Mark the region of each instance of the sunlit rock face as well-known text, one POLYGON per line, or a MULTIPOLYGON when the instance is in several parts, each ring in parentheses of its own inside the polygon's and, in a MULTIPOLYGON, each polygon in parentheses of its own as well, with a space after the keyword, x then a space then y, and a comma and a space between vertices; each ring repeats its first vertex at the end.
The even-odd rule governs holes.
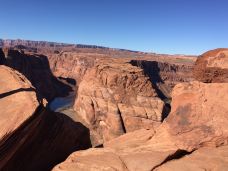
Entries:
POLYGON ((26 171, 33 170, 49 170, 57 164, 62 161, 71 153, 75 151, 89 148, 91 145, 90 141, 89 130, 84 125, 75 122, 67 116, 60 113, 54 113, 44 107, 43 100, 37 96, 36 90, 27 79, 27 78, 17 71, 6 66, 0 65, 0 128, 1 126, 0 135, 0 170, 11 170, 18 171, 22 170, 26 171))
POLYGON ((214 82, 215 83, 220 83, 224 82, 228 83, 228 49, 216 49, 207 52, 202 55, 197 59, 194 69, 194 75, 195 79, 206 83, 214 82))
POLYGON ((142 69, 131 65, 127 62, 120 60, 100 60, 99 63, 89 70, 85 75, 78 89, 78 95, 75 103, 74 108, 77 113, 91 129, 94 134, 94 142, 99 144, 117 137, 124 133, 133 131, 142 128, 153 129, 160 125, 163 118, 164 102, 159 98, 148 77, 144 75, 144 73, 142 69))
POLYGON ((218 170, 226 170, 228 164, 226 155, 228 147, 228 120, 227 115, 228 109, 227 105, 223 105, 227 102, 228 83, 214 83, 206 84, 195 81, 190 83, 183 83, 179 84, 174 88, 172 96, 173 99, 171 112, 165 120, 155 131, 152 129, 147 130, 143 129, 128 133, 110 141, 104 144, 105 148, 93 148, 88 150, 72 153, 66 161, 56 166, 53 170, 56 171, 62 170, 66 171, 75 170, 111 170, 130 171, 139 170, 143 171, 154 170, 179 170, 181 171, 186 169, 191 170, 195 170, 203 168, 209 170, 213 169, 218 170))
MULTIPOLYGON (((227 151, 228 153, 228 107, 227 103, 228 99, 228 83, 225 83, 225 77, 218 77, 215 79, 214 75, 207 81, 203 80, 177 84, 172 91, 172 95, 171 112, 156 130, 152 129, 144 129, 133 131, 104 143, 104 148, 94 148, 87 150, 73 153, 68 157, 66 161, 56 166, 53 171, 87 170, 109 170, 132 171, 138 170, 143 171, 154 170, 158 171, 185 170, 226 170, 228 166, 227 151)), ((194 73, 200 72, 206 74, 208 70, 204 68, 197 68, 194 73)), ((220 71, 221 67, 215 67, 213 72, 220 71)), ((213 65, 220 62, 216 59, 213 65)))

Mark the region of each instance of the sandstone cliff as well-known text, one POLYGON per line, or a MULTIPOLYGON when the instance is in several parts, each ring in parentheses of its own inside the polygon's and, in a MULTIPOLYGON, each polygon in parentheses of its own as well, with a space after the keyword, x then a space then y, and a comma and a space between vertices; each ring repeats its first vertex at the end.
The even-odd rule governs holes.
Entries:
POLYGON ((35 90, 27 79, 18 72, 5 66, 0 66, 0 119, 1 130, 0 133, 0 170, 4 171, 8 171, 12 170, 17 171, 44 170, 50 170, 53 166, 62 161, 71 153, 76 150, 86 149, 86 148, 90 147, 89 130, 80 123, 76 123, 66 116, 60 113, 51 112, 42 105, 42 100, 37 98, 35 90))
POLYGON ((175 87, 173 95, 172 110, 170 114, 167 118, 156 131, 152 130, 141 130, 126 134, 105 144, 105 149, 92 149, 80 152, 73 153, 65 162, 55 167, 54 171, 61 170, 101 170, 113 170, 128 171, 139 170, 143 171, 152 170, 172 170, 171 167, 175 170, 184 170, 188 168, 190 170, 204 168, 207 170, 214 168, 214 166, 219 166, 216 170, 226 170, 227 166, 227 159, 225 156, 227 152, 228 138, 228 119, 226 114, 228 109, 224 104, 227 100, 226 92, 228 92, 228 84, 216 84, 216 83, 208 85, 203 83, 196 82, 180 84, 175 87), (209 152, 217 156, 205 158, 211 163, 209 165, 202 162, 209 152), (195 160, 202 159, 191 165, 190 162, 195 160), (177 159, 177 162, 172 163, 173 159, 177 159), (212 97, 210 92, 214 92, 212 97), (212 159, 216 157, 216 161, 212 159))
POLYGON ((105 148, 94 148, 84 151, 77 152, 70 155, 66 161, 56 166, 53 170, 56 171, 60 170, 64 171, 73 170, 107 170, 130 171, 141 170, 139 171, 158 170, 219 170, 227 170, 228 164, 228 160, 226 155, 228 152, 228 115, 227 117, 228 108, 225 104, 228 99, 228 83, 210 83, 208 84, 196 81, 187 83, 180 83, 174 87, 172 94, 171 112, 161 125, 156 130, 152 129, 146 130, 144 129, 125 134, 104 144, 105 148))
MULTIPOLYGON (((74 107, 76 114, 75 118, 82 118, 79 120, 87 124, 95 135, 93 136, 94 144, 99 144, 114 138, 124 133, 136 130, 142 128, 156 128, 168 114, 170 109, 170 93, 174 85, 181 82, 186 82, 192 80, 191 69, 192 71, 192 66, 187 66, 176 64, 165 63, 156 61, 134 60, 127 58, 122 59, 97 57, 96 59, 87 58, 83 58, 82 63, 78 62, 80 58, 77 57, 71 56, 72 61, 78 61, 73 64, 74 68, 79 68, 80 72, 69 69, 76 76, 80 77, 82 81, 78 81, 78 88, 76 101, 74 107), (86 62, 90 59, 90 63, 86 62)), ((66 63, 66 67, 71 64, 66 63)), ((70 58, 69 54, 65 56, 70 58)), ((71 61, 68 58, 67 61, 71 61)))
MULTIPOLYGON (((124 170, 128 171, 135 170, 169 170, 198 169, 202 168, 211 169, 219 165, 218 170, 222 170, 228 166, 226 157, 228 141, 227 118, 226 114, 228 110, 224 102, 228 100, 226 96, 228 89, 227 84, 221 83, 206 84, 199 82, 192 82, 193 78, 192 73, 194 58, 176 55, 176 56, 152 54, 84 45, 70 45, 46 42, 22 41, 9 41, 0 41, 0 46, 14 47, 12 49, 4 48, 0 53, 0 64, 7 65, 21 72, 31 81, 32 85, 27 81, 25 77, 13 70, 2 66, 2 73, 8 73, 0 82, 2 91, 0 95, 0 106, 3 129, 0 144, 0 170, 49 170, 55 165, 63 161, 70 153, 90 147, 91 143, 95 146, 105 148, 94 148, 84 151, 76 152, 70 155, 66 161, 56 166, 53 170, 124 170), (67 83, 73 83, 75 87, 76 99, 74 107, 76 113, 72 112, 69 117, 60 113, 51 112, 42 105, 41 101, 44 96, 49 101, 55 97, 65 95, 72 89, 67 83), (10 87, 15 84, 22 79, 25 83, 17 87, 10 87), (213 158, 210 156, 205 159, 208 153, 214 154, 213 158), (13 83, 11 76, 18 78, 13 83), (172 107, 170 115, 170 103, 172 97, 172 107), (211 162, 206 166, 203 160, 211 162), (28 105, 28 110, 23 106, 28 105)), ((215 58, 213 65, 213 73, 222 68, 219 61, 219 68, 215 58)), ((211 81, 218 75, 212 74, 207 82, 223 82, 221 81, 211 81)), ((199 68, 199 72, 204 74, 206 71, 199 68)), ((218 73, 226 73, 226 69, 218 73)), ((218 80, 225 78, 223 74, 218 80)), ((196 64, 196 69, 199 62, 199 58, 196 64)), ((212 55, 212 59, 218 55, 212 55)))
POLYGON ((121 135, 124 133, 136 130, 142 128, 155 128, 160 124, 163 119, 164 111, 164 102, 159 98, 148 77, 145 76, 142 69, 131 65, 131 64, 126 61, 118 60, 99 60, 95 66, 88 70, 79 86, 77 99, 74 108, 77 113, 77 116, 81 117, 92 130, 94 130, 95 138, 94 143, 103 143, 102 138, 105 142, 121 135))
POLYGON ((228 82, 228 49, 216 49, 205 53, 198 58, 195 65, 194 70, 194 76, 197 80, 208 83, 213 82, 228 82))
POLYGON ((156 89, 157 92, 160 98, 165 99, 170 99, 171 97, 171 92, 174 86, 179 83, 192 81, 193 79, 192 72, 193 66, 180 63, 180 64, 164 62, 160 61, 140 60, 131 60, 130 63, 135 66, 137 66, 143 69, 144 73, 148 76, 156 89))
POLYGON ((61 82, 54 76, 53 75, 51 70, 50 69, 49 62, 46 56, 37 54, 26 54, 22 51, 20 51, 12 49, 4 48, 6 49, 0 49, 0 64, 2 64, 10 67, 20 72, 24 75, 25 75, 27 79, 29 79, 32 84, 37 90, 40 96, 45 98, 48 100, 50 100, 57 96, 63 96, 69 94, 67 93, 73 89, 69 86, 61 82))

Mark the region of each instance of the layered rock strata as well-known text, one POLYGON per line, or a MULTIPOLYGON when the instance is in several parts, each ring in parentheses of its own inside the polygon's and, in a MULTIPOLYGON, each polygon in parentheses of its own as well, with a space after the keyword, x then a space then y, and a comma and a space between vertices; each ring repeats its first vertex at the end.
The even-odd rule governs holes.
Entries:
POLYGON ((153 129, 160 125, 161 121, 163 120, 164 102, 159 98, 148 77, 145 76, 143 70, 140 68, 133 66, 127 62, 113 59, 114 60, 101 60, 92 68, 87 72, 79 86, 77 99, 74 108, 78 116, 82 118, 90 128, 95 135, 95 143, 101 143, 117 137, 124 133, 133 131, 142 128, 153 129))
POLYGON ((46 56, 42 55, 34 54, 26 54, 22 51, 20 51, 12 49, 0 49, 0 64, 8 66, 18 71, 24 75, 26 76, 26 77, 32 84, 37 90, 40 96, 45 98, 50 101, 51 100, 55 97, 58 96, 64 96, 68 94, 68 92, 72 90, 72 88, 58 80, 55 76, 53 76, 52 72, 50 69, 49 62, 46 56))
POLYGON ((228 99, 228 83, 205 83, 194 81, 187 83, 180 83, 174 87, 172 94, 171 112, 161 125, 156 129, 144 129, 131 132, 109 141, 104 144, 104 148, 94 148, 84 151, 74 153, 70 155, 66 161, 58 165, 53 169, 54 171, 85 170, 107 170, 130 171, 141 170, 139 171, 158 170, 207 170, 226 170, 228 166, 227 150, 228 148, 228 107, 225 105, 228 99))

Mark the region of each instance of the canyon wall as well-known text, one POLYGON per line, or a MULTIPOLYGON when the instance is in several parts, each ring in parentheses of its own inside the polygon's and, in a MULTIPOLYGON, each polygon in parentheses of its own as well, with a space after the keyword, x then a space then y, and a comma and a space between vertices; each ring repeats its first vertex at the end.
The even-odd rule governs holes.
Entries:
POLYGON ((89 131, 85 126, 80 123, 75 122, 67 116, 60 113, 51 112, 47 108, 43 106, 42 101, 37 95, 35 89, 27 79, 23 75, 16 71, 5 66, 0 66, 0 119, 1 130, 0 133, 0 170, 6 171, 13 170, 18 171, 25 170, 23 171, 38 170, 50 170, 53 166, 62 161, 73 151, 85 149, 91 147, 89 131))
MULTIPOLYGON (((184 83, 180 83, 175 86, 172 92, 171 112, 156 130, 152 129, 143 129, 128 133, 104 143, 104 148, 92 148, 88 150, 72 153, 66 161, 56 166, 52 171, 89 170, 106 170, 133 171, 137 170, 144 171, 153 170, 157 171, 188 170, 210 170, 223 171, 227 170, 228 164, 228 160, 227 156, 228 150, 228 107, 226 104, 228 100, 228 85, 225 80, 221 80, 217 83, 205 83, 197 81, 193 81, 184 83)), ((223 62, 226 67, 228 55, 226 55, 222 57, 223 62)), ((219 62, 217 56, 210 56, 215 61, 219 62)), ((216 68, 219 70, 224 66, 216 68)), ((217 78, 216 74, 212 79, 217 78)), ((196 66, 199 65, 197 61, 196 66)))
POLYGON ((11 49, 6 48, 4 49, 0 49, 0 64, 8 66, 20 72, 24 75, 25 75, 27 79, 29 79, 32 84, 37 90, 40 96, 47 99, 48 100, 52 100, 54 97, 59 96, 63 96, 69 94, 67 93, 73 89, 70 86, 65 84, 60 81, 53 75, 51 70, 50 69, 48 58, 44 55, 25 53, 22 51, 11 49))
POLYGON ((65 96, 71 91, 74 90, 76 94, 74 109, 73 119, 87 125, 91 130, 91 136, 93 145, 102 145, 104 141, 108 141, 121 135, 128 132, 143 128, 156 128, 164 119, 169 114, 171 97, 170 96, 171 90, 177 83, 191 81, 192 77, 191 73, 193 64, 192 58, 183 57, 169 57, 170 61, 161 56, 153 56, 140 57, 134 58, 131 54, 148 55, 136 52, 121 51, 91 47, 90 50, 77 47, 72 51, 65 49, 69 45, 59 44, 53 44, 45 42, 10 41, 4 45, 15 48, 5 48, 0 52, 2 64, 9 66, 23 73, 37 90, 39 98, 45 98, 49 101, 56 97, 65 96), (40 48, 39 52, 44 52, 45 55, 29 51, 34 47, 40 48), (61 48, 58 53, 53 51, 55 46, 61 48), (114 57, 113 53, 121 54, 120 57, 114 57), (122 54, 131 56, 120 58, 122 54), (106 79, 111 82, 105 82, 106 79), (48 49, 44 51, 41 50, 48 49))
MULTIPOLYGON (((72 152, 88 148, 92 145, 98 147, 106 147, 101 149, 96 148, 85 151, 73 153, 65 162, 54 169, 77 170, 101 169, 134 170, 150 170, 159 168, 165 162, 175 158, 182 157, 210 144, 214 146, 226 145, 226 128, 220 120, 227 119, 223 112, 218 116, 214 116, 218 108, 213 108, 213 113, 203 108, 200 112, 200 107, 197 103, 212 108, 219 99, 218 107, 222 107, 222 102, 227 98, 221 95, 228 91, 225 85, 214 84, 209 86, 203 83, 195 82, 187 83, 194 79, 191 73, 195 58, 182 56, 161 55, 91 46, 58 44, 45 42, 23 41, 2 41, 2 46, 9 46, 0 50, 0 69, 3 74, 0 90, 1 125, 7 130, 3 129, 0 142, 0 170, 49 170, 55 165, 63 161, 72 152), (42 101, 45 97, 49 102, 55 97, 66 96, 71 90, 75 91, 76 97, 71 118, 63 114, 50 111, 44 106, 42 101), (24 81, 23 86, 10 87, 20 81, 24 81), (214 118, 218 124, 210 123, 208 118, 214 118), (214 100, 210 98, 209 92, 215 93, 214 100), (172 108, 170 114, 170 102, 173 97, 172 108), (12 82, 11 76, 17 81, 12 82), (15 71, 6 67, 6 66, 12 67, 15 71), (186 138, 186 144, 181 140, 186 138), (174 94, 170 94, 174 87, 174 94), (195 118, 195 114, 202 116, 195 118), (28 109, 23 106, 28 105, 28 109)), ((225 106, 223 111, 228 111, 225 106)), ((217 148, 214 153, 218 153, 217 148)))
POLYGON ((174 86, 179 83, 192 81, 193 79, 192 72, 193 66, 191 65, 179 64, 164 62, 160 61, 156 61, 136 60, 131 60, 130 63, 135 66, 142 68, 144 72, 150 79, 152 83, 153 83, 160 98, 164 99, 168 99, 171 98, 171 92, 174 86))
POLYGON ((133 131, 137 129, 144 128, 152 129, 160 124, 163 119, 164 111, 164 102, 159 98, 148 77, 145 76, 142 69, 134 66, 125 61, 112 59, 113 60, 98 60, 96 65, 89 70, 88 70, 79 86, 77 98, 74 106, 77 116, 83 119, 94 134, 94 143, 103 144, 103 142, 117 137, 127 132, 133 131))

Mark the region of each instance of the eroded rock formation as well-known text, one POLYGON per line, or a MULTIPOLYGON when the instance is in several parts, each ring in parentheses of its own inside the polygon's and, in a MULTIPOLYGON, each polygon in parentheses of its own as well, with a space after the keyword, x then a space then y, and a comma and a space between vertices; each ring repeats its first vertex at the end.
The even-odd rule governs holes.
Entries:
POLYGON ((194 69, 194 76, 197 80, 208 83, 213 82, 219 82, 217 83, 226 82, 227 84, 228 80, 228 49, 217 49, 206 52, 197 59, 194 69))
POLYGON ((166 99, 170 99, 171 97, 171 92, 174 86, 179 83, 185 82, 189 82, 193 80, 192 71, 192 65, 189 65, 181 63, 179 64, 175 63, 171 63, 159 61, 141 60, 131 60, 130 63, 135 66, 142 68, 144 72, 150 79, 153 84, 156 91, 160 98, 164 100, 166 99))
POLYGON ((24 76, 13 70, 9 68, 4 66, 0 66, 0 72, 1 76, 0 83, 0 111, 1 117, 0 121, 1 129, 0 138, 2 138, 6 135, 12 132, 16 129, 24 122, 30 117, 32 116, 39 104, 34 89, 31 84, 24 76), (24 110, 25 106, 26 103, 26 110, 24 110))
POLYGON ((1 130, 0 133, 0 170, 4 171, 8 171, 12 170, 17 171, 44 170, 50 170, 53 166, 62 161, 71 153, 76 150, 86 149, 86 148, 90 147, 89 130, 81 124, 75 122, 65 115, 58 113, 51 112, 43 106, 41 99, 37 99, 36 93, 30 82, 22 75, 18 72, 5 66, 0 66, 0 119, 1 130))
POLYGON ((91 57, 88 55, 84 55, 76 53, 70 52, 62 52, 62 53, 55 55, 48 55, 48 59, 50 63, 50 67, 52 71, 56 76, 61 77, 68 78, 72 78, 76 80, 78 84, 80 82, 88 69, 94 66, 96 58, 95 57, 91 57))
POLYGON ((71 92, 72 88, 71 87, 61 82, 55 77, 53 75, 51 70, 50 69, 49 62, 46 56, 37 54, 26 54, 22 51, 11 49, 6 48, 4 49, 0 49, 0 64, 2 64, 10 67, 18 71, 24 75, 25 75, 27 79, 29 79, 32 84, 37 90, 40 96, 45 98, 48 100, 52 100, 54 97, 67 95, 70 90, 71 92))
POLYGON ((228 83, 205 83, 194 81, 187 83, 181 83, 175 86, 172 95, 171 112, 161 125, 155 130, 151 129, 147 130, 143 129, 128 133, 117 138, 109 141, 104 144, 104 148, 95 148, 71 154, 66 161, 58 165, 53 169, 54 171, 85 170, 109 170, 130 171, 141 170, 139 171, 158 170, 213 170, 226 170, 228 166, 227 152, 228 142, 228 108, 225 104, 228 99, 228 83))
POLYGON ((228 118, 227 114, 228 108, 226 104, 228 100, 227 65, 227 49, 219 49, 207 52, 199 57, 194 68, 194 76, 197 81, 193 81, 192 73, 193 59, 179 56, 170 58, 166 56, 98 47, 69 45, 41 42, 36 45, 32 42, 24 41, 22 45, 9 41, 9 47, 14 46, 19 50, 6 50, 0 51, 0 63, 16 69, 25 75, 31 81, 32 85, 19 73, 4 66, 0 66, 0 74, 4 75, 0 81, 0 110, 2 130, 0 144, 0 170, 50 170, 54 166, 53 171, 88 170, 146 171, 151 170, 228 170, 228 118), (59 84, 52 80, 50 84, 44 84, 46 80, 55 76, 68 83, 76 81, 76 99, 74 107, 75 112, 70 113, 71 118, 65 115, 47 110, 42 104, 42 97, 55 97, 60 95, 62 89, 57 88, 45 90, 42 86, 55 87, 59 84), (41 75, 46 72, 49 67, 48 76, 44 78, 33 77, 33 75, 41 75), (82 151, 77 151, 91 147, 90 141, 97 147, 82 151), (44 85, 40 86, 36 82, 37 78, 44 85), (172 97, 171 112, 169 113, 170 101, 172 97), (34 52, 43 52, 46 56, 40 55, 34 52), (41 92, 38 96, 35 91, 41 92), (28 109, 23 106, 27 105, 28 109))
MULTIPOLYGON (((92 149, 85 151, 73 153, 64 163, 58 166, 53 170, 72 170, 90 170, 94 169, 101 170, 139 170, 144 171, 156 169, 159 170, 161 165, 161 168, 166 167, 166 163, 171 160, 180 158, 186 155, 190 155, 190 160, 194 160, 195 156, 206 155, 203 147, 206 147, 215 154, 220 154, 220 148, 215 148, 222 146, 221 149, 227 149, 228 141, 227 113, 228 109, 227 106, 224 106, 224 102, 228 100, 226 94, 228 91, 228 84, 218 84, 214 83, 209 85, 197 82, 192 82, 194 83, 181 84, 175 87, 173 96, 172 109, 171 113, 154 134, 154 130, 142 130, 127 134, 124 135, 105 144, 105 149, 92 149), (216 93, 211 97, 211 92, 216 93), (202 148, 202 150, 197 151, 197 150, 202 148)), ((226 158, 206 166, 199 162, 192 166, 188 164, 189 170, 203 166, 206 168, 211 169, 216 164, 222 163, 222 168, 224 169, 228 166, 226 158)), ((182 166, 181 165, 175 168, 181 170, 182 166)), ((184 163, 185 159, 179 161, 184 163)), ((221 155, 225 156, 225 152, 221 155)), ((218 155, 217 158, 222 157, 218 155)))
POLYGON ((163 119, 164 103, 158 96, 151 83, 148 77, 145 76, 143 70, 140 68, 133 66, 126 61, 118 60, 99 60, 96 65, 87 72, 79 86, 77 99, 74 108, 78 115, 77 116, 81 117, 92 130, 94 130, 95 143, 104 143, 101 140, 107 141, 117 137, 124 133, 136 130, 142 128, 152 129, 157 127, 163 119))

